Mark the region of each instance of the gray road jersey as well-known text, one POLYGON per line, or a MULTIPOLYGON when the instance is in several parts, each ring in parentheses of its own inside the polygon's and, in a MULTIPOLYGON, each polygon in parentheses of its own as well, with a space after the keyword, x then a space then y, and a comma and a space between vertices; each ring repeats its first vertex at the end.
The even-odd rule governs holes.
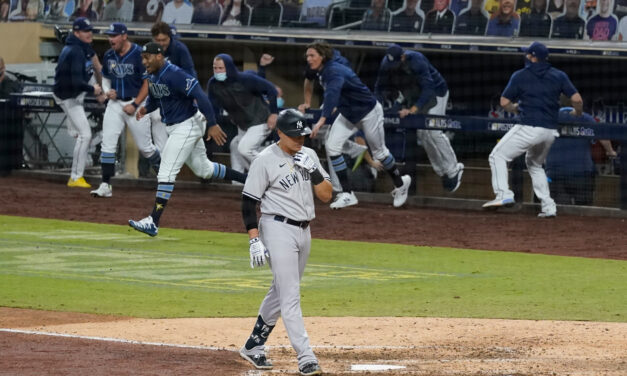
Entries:
MULTIPOLYGON (((310 178, 309 173, 294 164, 293 157, 286 153, 275 143, 262 151, 252 162, 244 188, 243 194, 261 202, 261 214, 280 215, 298 221, 312 221, 315 217, 313 194, 313 188, 310 178)), ((324 178, 330 180, 328 173, 321 167, 319 159, 314 150, 303 146, 302 150, 315 160, 324 178)))

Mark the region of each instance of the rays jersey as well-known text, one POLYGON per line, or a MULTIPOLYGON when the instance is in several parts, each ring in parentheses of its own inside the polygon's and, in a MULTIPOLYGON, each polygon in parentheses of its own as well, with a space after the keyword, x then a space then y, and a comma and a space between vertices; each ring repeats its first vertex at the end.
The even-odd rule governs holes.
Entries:
MULTIPOLYGON (((244 195, 261 202, 260 208, 262 214, 280 215, 298 221, 312 221, 315 216, 314 208, 313 189, 309 173, 294 164, 293 157, 285 152, 275 143, 263 150, 252 162, 243 191, 244 195)), ((324 179, 331 181, 328 174, 321 166, 320 162, 314 150, 303 146, 302 150, 315 160, 324 179)))
MULTIPOLYGON (((194 102, 193 92, 197 89, 203 92, 199 88, 197 79, 193 77, 178 67, 168 62, 166 62, 162 68, 156 73, 147 75, 149 82, 149 94, 146 106, 147 112, 151 112, 160 107, 161 121, 167 125, 179 123, 195 115, 198 109, 194 102)), ((203 111, 207 119, 210 124, 215 124, 214 117, 207 114, 203 111)))
POLYGON ((119 99, 128 99, 136 97, 142 85, 145 70, 142 64, 141 51, 141 47, 133 42, 130 50, 123 56, 118 55, 113 49, 109 49, 104 55, 102 71, 103 76, 111 81, 111 88, 115 90, 119 99))

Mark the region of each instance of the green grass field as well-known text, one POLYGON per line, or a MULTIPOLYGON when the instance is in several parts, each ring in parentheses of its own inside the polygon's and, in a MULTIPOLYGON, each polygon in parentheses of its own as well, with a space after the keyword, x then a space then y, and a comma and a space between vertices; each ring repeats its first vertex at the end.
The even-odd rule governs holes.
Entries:
MULTIPOLYGON (((0 216, 0 306, 149 317, 229 317, 254 316, 272 278, 269 268, 251 269, 248 262, 247 235, 204 231, 161 229, 158 237, 150 238, 127 227, 55 220, 0 216)), ((301 289, 303 309, 307 316, 417 316, 610 321, 627 322, 627 262, 621 261, 502 252, 388 244, 321 240, 316 239, 301 289)))

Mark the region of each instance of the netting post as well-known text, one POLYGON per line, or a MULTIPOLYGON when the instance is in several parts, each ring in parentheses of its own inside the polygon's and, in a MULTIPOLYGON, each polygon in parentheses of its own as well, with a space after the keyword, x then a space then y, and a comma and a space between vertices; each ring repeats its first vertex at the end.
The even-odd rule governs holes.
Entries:
POLYGON ((627 142, 622 140, 620 147, 620 156, 619 154, 620 162, 620 208, 623 210, 627 210, 627 142))

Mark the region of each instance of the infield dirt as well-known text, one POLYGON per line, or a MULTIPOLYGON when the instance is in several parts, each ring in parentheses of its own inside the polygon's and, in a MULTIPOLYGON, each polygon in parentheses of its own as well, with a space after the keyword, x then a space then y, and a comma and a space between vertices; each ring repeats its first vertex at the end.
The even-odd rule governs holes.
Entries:
MULTIPOLYGON (((421 318, 328 318, 306 317, 306 325, 313 345, 327 374, 361 374, 351 370, 351 365, 368 363, 405 366, 402 370, 366 373, 372 375, 627 375, 627 323, 421 318)), ((247 336, 255 318, 151 320, 69 313, 0 308, 0 328, 15 328, 23 332, 0 332, 0 374, 13 375, 156 375, 257 375, 234 351, 222 351, 185 347, 160 346, 25 334, 29 331, 63 333, 78 336, 101 337, 236 350, 247 336)), ((477 212, 412 208, 397 210, 388 205, 361 203, 358 207, 333 212, 326 206, 319 206, 312 230, 312 237, 323 238, 538 253, 627 260, 627 224, 624 219, 560 216, 554 220, 540 220, 527 214, 477 212)), ((0 178, 4 189, 0 202, 0 214, 118 224, 147 215, 154 199, 154 190, 142 188, 115 188, 112 199, 92 199, 86 190, 68 188, 64 185, 17 177, 0 178)), ((218 191, 214 186, 207 189, 177 189, 160 224, 167 227, 235 232, 243 232, 239 193, 218 191)), ((269 341, 276 370, 269 373, 296 373, 296 361, 288 339, 280 323, 269 341)))

